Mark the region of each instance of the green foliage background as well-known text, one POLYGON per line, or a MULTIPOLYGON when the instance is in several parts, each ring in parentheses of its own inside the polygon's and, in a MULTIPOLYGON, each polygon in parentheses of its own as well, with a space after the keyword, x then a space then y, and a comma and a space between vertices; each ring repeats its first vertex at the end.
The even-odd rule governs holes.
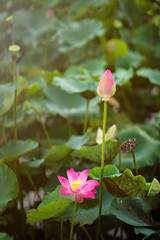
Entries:
MULTIPOLYGON (((155 211, 154 223, 159 224, 160 220, 157 216, 159 212, 159 200, 156 194, 160 192, 159 182, 155 187, 153 178, 159 179, 160 145, 160 16, 160 0, 134 0, 43 0, 1 0, 0 7, 0 119, 1 126, 0 133, 0 213, 0 231, 5 232, 17 239, 30 239, 31 235, 26 220, 26 214, 29 209, 28 222, 34 222, 51 218, 59 226, 59 215, 64 214, 64 220, 71 220, 73 205, 73 199, 59 197, 57 175, 66 176, 66 169, 73 167, 77 172, 87 168, 91 169, 89 176, 102 182, 107 190, 104 194, 102 211, 106 228, 110 229, 110 222, 107 217, 112 216, 111 226, 114 227, 115 216, 125 223, 134 226, 136 234, 141 233, 148 236, 158 231, 159 227, 150 222, 149 210, 155 211), (113 124, 117 124, 117 137, 106 142, 105 155, 106 169, 100 171, 101 146, 96 143, 97 128, 102 127, 102 119, 103 105, 96 93, 99 80, 106 69, 110 69, 113 73, 117 89, 113 99, 108 105, 107 129, 113 124), (120 143, 135 136, 139 145, 134 149, 138 168, 141 175, 139 180, 129 171, 134 169, 131 154, 122 154, 122 167, 123 173, 118 173, 119 161, 118 154, 120 143), (7 47, 14 43, 21 47, 17 60, 17 85, 13 80, 13 68, 10 54, 7 47), (14 139, 14 128, 13 109, 16 88, 18 99, 17 113, 18 133, 18 139, 14 139), (30 208, 37 208, 36 201, 30 201, 26 200, 32 190, 36 200, 41 200, 48 191, 51 195, 46 196, 36 211, 30 208), (119 195, 114 194, 119 198, 113 200, 113 196, 108 193, 108 185, 111 181, 119 195), (147 197, 147 202, 137 194, 142 191, 151 192, 156 192, 155 197, 147 197), (89 107, 88 115, 87 132, 84 125, 87 103, 89 107), (46 14, 49 8, 53 10, 53 18, 47 19, 46 14), (121 186, 119 179, 124 177, 124 181, 129 181, 128 186, 121 186), (134 195, 126 193, 129 183, 133 188, 134 195), (13 22, 6 21, 8 16, 13 16, 13 22), (14 230, 10 228, 11 224, 15 226, 14 230), (118 192, 125 192, 125 197, 118 192), (5 144, 4 130, 7 140, 5 144), (21 205, 21 212, 17 204, 21 205), (54 214, 49 211, 55 209, 54 214), (20 223, 21 230, 17 227, 20 223), (14 220, 15 212, 17 216, 14 220), (147 220, 143 217, 147 215, 147 220)), ((94 201, 87 200, 77 209, 76 222, 82 225, 87 224, 93 226, 98 216, 98 193, 94 201)), ((41 228, 41 232, 45 232, 45 239, 48 239, 47 231, 58 240, 59 232, 53 233, 48 222, 48 230, 41 228)), ((1 233, 0 239, 9 239, 8 235, 1 233)), ((34 231, 38 229, 35 224, 34 231)), ((77 234, 80 231, 77 226, 77 234)))

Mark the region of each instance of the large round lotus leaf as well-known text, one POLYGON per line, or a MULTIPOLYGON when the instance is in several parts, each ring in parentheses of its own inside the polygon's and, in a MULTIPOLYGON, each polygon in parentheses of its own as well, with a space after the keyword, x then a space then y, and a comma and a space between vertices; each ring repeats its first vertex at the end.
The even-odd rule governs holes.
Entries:
POLYGON ((30 224, 31 223, 48 219, 49 218, 56 217, 61 215, 65 212, 68 207, 74 200, 73 196, 66 196, 59 193, 59 189, 62 188, 62 185, 61 185, 57 187, 56 190, 45 196, 42 202, 38 207, 37 210, 33 209, 30 210, 27 215, 27 220, 30 224))
POLYGON ((70 22, 67 26, 65 23, 65 27, 60 31, 59 32, 58 40, 60 45, 61 45, 60 50, 61 52, 65 52, 73 49, 76 48, 82 47, 84 45, 89 41, 93 39, 95 36, 99 36, 103 34, 104 32, 102 23, 100 21, 93 19, 85 19, 78 22, 70 22))
POLYGON ((4 164, 0 164, 0 213, 5 208, 8 202, 9 201, 17 197, 19 189, 19 187, 17 179, 15 173, 4 164))
POLYGON ((11 141, 1 147, 0 152, 0 162, 2 162, 6 163, 14 161, 20 157, 21 156, 29 152, 38 147, 38 143, 28 139, 29 140, 24 141, 16 140, 11 141))
MULTIPOLYGON (((60 87, 63 90, 69 93, 78 93, 83 92, 87 90, 90 90, 91 86, 94 91, 96 91, 96 89, 94 83, 94 82, 83 81, 81 80, 75 79, 77 80, 70 78, 54 77, 54 80, 53 81, 55 85, 60 87)), ((96 85, 98 84, 96 83, 95 83, 96 85)))
POLYGON ((106 63, 107 62, 102 59, 89 59, 85 61, 84 61, 77 66, 81 67, 83 70, 87 71, 86 70, 93 76, 100 76, 104 73, 106 64, 106 63))
POLYGON ((146 60, 146 57, 143 55, 137 52, 128 51, 128 53, 124 56, 118 56, 116 59, 116 68, 123 68, 127 69, 131 67, 135 68, 139 67, 142 63, 143 62, 146 60))
MULTIPOLYGON (((69 94, 59 88, 52 85, 48 85, 45 89, 44 94, 44 101, 47 108, 51 113, 60 115, 63 117, 75 122, 80 122, 84 121, 84 119, 86 108, 86 100, 77 94, 69 94)), ((96 98, 92 99, 89 104, 89 117, 93 117, 93 115, 97 115, 99 111, 99 109, 98 104, 100 100, 97 96, 96 98)))
MULTIPOLYGON (((75 216, 75 223, 79 223, 82 226, 86 224, 91 224, 98 218, 99 204, 98 198, 99 194, 98 195, 99 189, 100 188, 96 188, 97 192, 95 196, 95 199, 84 199, 84 202, 80 204, 77 204, 75 216)), ((105 216, 110 214, 110 206, 113 199, 113 196, 108 193, 104 191, 103 190, 102 205, 102 215, 106 215, 105 216)), ((66 212, 63 214, 64 220, 69 220, 70 222, 72 221, 73 209, 73 205, 74 204, 70 205, 66 212)))
MULTIPOLYGON (((140 234, 140 233, 145 235, 146 236, 150 236, 152 234, 156 233, 158 230, 158 226, 153 227, 155 226, 151 227, 134 227, 134 231, 136 234, 140 234)), ((153 238, 146 238, 145 236, 145 240, 148 240, 153 238)))
MULTIPOLYGON (((143 168, 147 166, 151 166, 160 161, 160 141, 154 139, 150 136, 138 126, 131 126, 126 129, 123 130, 118 133, 118 137, 120 138, 121 142, 128 140, 130 138, 136 138, 138 142, 138 144, 134 149, 136 161, 138 168, 143 168)), ((122 153, 122 168, 123 170, 127 168, 134 169, 134 167, 132 155, 131 153, 122 153)), ((117 166, 119 165, 119 161, 117 156, 116 159, 113 161, 116 165, 117 166)))
POLYGON ((101 181, 104 188, 111 194, 115 197, 119 197, 134 196, 138 195, 140 192, 144 190, 148 190, 149 187, 146 185, 146 181, 144 177, 142 175, 134 176, 131 171, 132 170, 126 169, 122 174, 118 174, 109 176, 106 176, 102 177, 101 181))
POLYGON ((0 240, 11 240, 11 238, 8 234, 4 233, 0 233, 0 240))
MULTIPOLYGON (((75 150, 72 154, 74 157, 83 158, 87 159, 100 165, 101 161, 101 157, 102 145, 97 145, 93 146, 82 146, 79 150, 75 150)), ((118 141, 109 141, 105 143, 105 155, 104 153, 105 164, 107 164, 111 163, 113 159, 117 154, 119 150, 119 145, 120 145, 118 141)))
MULTIPOLYGON (((0 99, 2 102, 0 104, 0 115, 1 115, 7 112, 12 106, 14 102, 14 91, 16 88, 15 84, 7 83, 9 84, 1 85, 0 87, 1 91, 0 89, 0 99)), ((19 76, 17 79, 17 96, 19 96, 19 95, 25 87, 27 83, 27 80, 23 77, 19 76)))
POLYGON ((134 74, 133 70, 132 68, 126 69, 121 68, 117 69, 116 73, 113 74, 116 85, 122 86, 126 84, 133 78, 134 74))
POLYGON ((142 198, 137 196, 138 197, 126 197, 118 199, 114 199, 111 204, 111 212, 114 216, 115 214, 117 218, 124 222, 133 226, 148 226, 151 224, 150 219, 149 213, 150 207, 142 198))
POLYGON ((142 68, 138 70, 137 70, 136 74, 141 77, 147 78, 151 83, 156 85, 160 85, 160 71, 157 69, 146 68, 142 68))
POLYGON ((88 174, 89 177, 93 179, 99 181, 97 180, 101 180, 104 177, 114 175, 119 173, 119 171, 117 167, 112 164, 109 164, 107 165, 103 168, 98 167, 91 169, 90 170, 88 174))

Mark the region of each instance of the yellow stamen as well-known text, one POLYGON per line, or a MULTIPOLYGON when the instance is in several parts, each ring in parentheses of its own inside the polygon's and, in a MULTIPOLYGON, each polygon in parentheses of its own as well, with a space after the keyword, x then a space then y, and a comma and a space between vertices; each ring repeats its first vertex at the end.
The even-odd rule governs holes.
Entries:
POLYGON ((82 182, 78 180, 76 181, 75 182, 71 184, 72 188, 73 192, 74 190, 75 192, 82 183, 82 182))

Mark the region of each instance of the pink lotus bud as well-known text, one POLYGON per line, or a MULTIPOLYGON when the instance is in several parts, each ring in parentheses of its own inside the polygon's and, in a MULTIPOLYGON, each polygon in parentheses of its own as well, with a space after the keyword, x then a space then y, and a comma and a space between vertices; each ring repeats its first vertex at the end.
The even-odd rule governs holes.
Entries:
POLYGON ((97 89, 97 94, 101 97, 102 97, 103 102, 104 101, 106 101, 110 100, 111 97, 115 94, 116 90, 116 86, 114 80, 114 79, 110 70, 106 70, 104 74, 102 76, 100 80, 99 85, 97 89))
POLYGON ((47 19, 51 19, 53 16, 53 10, 52 9, 48 9, 48 11, 46 13, 46 17, 47 19))

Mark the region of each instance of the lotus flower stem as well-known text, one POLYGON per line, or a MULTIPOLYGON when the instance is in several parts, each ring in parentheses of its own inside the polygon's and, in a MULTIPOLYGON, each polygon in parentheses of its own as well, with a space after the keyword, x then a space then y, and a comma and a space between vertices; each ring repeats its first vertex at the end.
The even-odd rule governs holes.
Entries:
POLYGON ((135 157, 134 151, 131 151, 132 155, 135 168, 136 177, 137 175, 138 177, 138 170, 136 162, 135 157))
POLYGON ((47 68, 48 60, 48 48, 50 40, 50 19, 46 19, 48 20, 47 23, 47 28, 46 37, 45 52, 45 68, 47 68))
POLYGON ((3 140, 6 145, 7 141, 5 133, 5 114, 3 114, 2 125, 2 130, 3 140))
POLYGON ((88 120, 89 104, 89 100, 87 98, 86 108, 85 117, 83 129, 83 136, 86 132, 88 120))
POLYGON ((35 112, 38 116, 41 123, 43 129, 48 141, 49 148, 53 147, 52 146, 50 138, 47 130, 41 118, 41 117, 40 113, 36 110, 36 107, 35 109, 32 105, 31 107, 35 112))
POLYGON ((60 236, 60 240, 63 240, 63 214, 61 217, 61 229, 60 227, 61 231, 60 236))
POLYGON ((105 146, 105 135, 106 129, 107 115, 107 101, 104 101, 104 107, 103 122, 103 132, 102 141, 102 145, 101 160, 101 168, 105 167, 104 166, 104 160, 105 146))
POLYGON ((123 171, 122 170, 122 166, 121 155, 121 151, 119 149, 119 172, 123 171))
POLYGON ((13 62, 13 74, 14 82, 16 86, 16 88, 14 94, 14 103, 13 107, 14 123, 14 139, 17 139, 17 69, 16 71, 17 66, 16 57, 14 56, 12 56, 13 62))
POLYGON ((41 202, 41 198, 39 194, 36 186, 29 174, 26 168, 21 164, 21 166, 27 177, 30 182, 38 197, 41 202))
MULTIPOLYGON (((101 160, 101 168, 105 167, 104 166, 104 161, 105 145, 105 134, 106 130, 107 114, 107 101, 104 101, 104 107, 103 122, 103 129, 102 144, 101 160)), ((101 219, 102 203, 102 190, 103 192, 102 186, 100 186, 100 190, 99 203, 99 217, 98 221, 97 236, 97 240, 99 239, 99 237, 101 230, 101 219)))
POLYGON ((82 225, 82 227, 85 233, 89 240, 92 240, 92 238, 86 228, 82 225))
POLYGON ((74 203, 74 207, 73 211, 72 220, 70 234, 70 240, 72 240, 73 230, 74 225, 74 221, 76 209, 76 200, 74 203))

